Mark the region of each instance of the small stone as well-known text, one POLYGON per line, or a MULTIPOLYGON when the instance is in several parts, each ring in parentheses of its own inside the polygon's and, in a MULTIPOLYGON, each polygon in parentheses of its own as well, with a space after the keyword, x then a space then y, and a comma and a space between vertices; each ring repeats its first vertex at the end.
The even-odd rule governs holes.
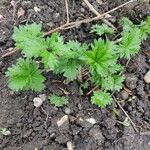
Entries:
POLYGON ((60 16, 60 14, 58 13, 54 13, 53 17, 56 21, 60 16))
POLYGON ((46 24, 50 27, 53 27, 54 25, 54 23, 53 22, 49 22, 46 24))
POLYGON ((41 11, 41 9, 36 6, 35 5, 34 10, 36 13, 41 11))
POLYGON ((85 11, 85 9, 83 8, 81 8, 81 12, 84 13, 85 11))
POLYGON ((19 122, 20 123, 15 124, 18 126, 16 127, 21 127, 23 124, 19 122))
POLYGON ((36 107, 40 107, 42 105, 43 101, 41 98, 37 97, 36 96, 33 100, 35 108, 36 107))
POLYGON ((96 124, 96 120, 93 118, 89 118, 85 120, 92 124, 94 124, 92 125, 96 124))
POLYGON ((79 102, 78 106, 79 110, 82 110, 82 106, 79 102))
POLYGON ((79 118, 77 121, 77 122, 81 127, 89 129, 90 128, 94 125, 82 118, 79 118))
POLYGON ((73 150, 73 146, 72 142, 68 141, 67 144, 67 149, 69 150, 73 150))
POLYGON ((64 109, 64 113, 67 115, 71 114, 71 112, 70 107, 69 109, 68 107, 64 109))
POLYGON ((144 81, 149 84, 150 82, 150 70, 145 74, 144 79, 144 81))
POLYGON ((121 97, 123 100, 127 100, 129 97, 128 93, 124 90, 122 91, 121 91, 120 95, 121 93, 121 97))
POLYGON ((65 115, 58 121, 57 122, 58 127, 62 126, 67 120, 68 122, 68 115, 65 115))
POLYGON ((18 16, 19 19, 22 15, 23 17, 25 13, 25 11, 21 6, 18 10, 17 16, 18 16))
POLYGON ((47 96, 45 95, 47 94, 40 94, 39 97, 40 98, 44 101, 45 101, 47 96))

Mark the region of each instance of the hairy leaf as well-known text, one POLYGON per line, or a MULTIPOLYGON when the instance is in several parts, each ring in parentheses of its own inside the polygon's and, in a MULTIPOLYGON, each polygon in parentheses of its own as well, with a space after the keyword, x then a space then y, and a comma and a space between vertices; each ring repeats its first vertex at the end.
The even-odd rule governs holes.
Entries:
POLYGON ((37 64, 34 62, 30 60, 19 59, 16 64, 17 65, 12 65, 12 67, 8 68, 8 71, 6 72, 6 76, 9 77, 8 85, 10 89, 14 90, 15 91, 24 90, 28 90, 30 89, 34 91, 40 91, 44 88, 44 84, 43 83, 45 79, 42 75, 37 64))
POLYGON ((49 100, 51 104, 55 105, 57 107, 61 107, 67 104, 68 104, 68 98, 61 96, 63 97, 58 96, 53 94, 54 95, 49 96, 49 100))
POLYGON ((124 77, 123 76, 115 75, 110 76, 112 75, 108 76, 104 78, 102 78, 102 88, 106 90, 116 91, 120 91, 121 88, 122 90, 122 82, 124 81, 124 77))
POLYGON ((108 93, 101 91, 95 91, 92 97, 91 98, 91 103, 96 105, 102 108, 104 108, 108 105, 112 103, 112 98, 109 93, 108 93))
POLYGON ((133 56, 137 54, 139 52, 141 43, 141 33, 139 28, 133 28, 129 31, 124 31, 122 34, 122 40, 118 47, 118 51, 121 58, 123 57, 128 59, 132 58, 130 57, 133 56))
POLYGON ((95 32, 96 34, 100 36, 104 34, 113 34, 114 33, 114 29, 105 24, 99 25, 95 24, 97 25, 93 25, 92 28, 91 32, 95 32))
POLYGON ((89 64, 91 72, 92 74, 95 70, 99 75, 103 76, 107 76, 109 72, 109 68, 113 69, 113 68, 116 64, 117 59, 117 55, 115 55, 115 44, 114 46, 113 42, 106 40, 108 41, 105 41, 101 39, 97 40, 96 41, 95 39, 94 44, 91 45, 92 49, 91 51, 87 51, 85 54, 85 55, 84 59, 88 66, 89 64))

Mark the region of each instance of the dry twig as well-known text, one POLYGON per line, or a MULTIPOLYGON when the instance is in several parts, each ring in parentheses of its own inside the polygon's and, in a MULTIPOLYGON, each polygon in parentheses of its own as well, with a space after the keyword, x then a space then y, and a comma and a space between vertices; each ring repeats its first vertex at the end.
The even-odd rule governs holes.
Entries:
MULTIPOLYGON (((83 0, 89 8, 95 15, 99 16, 101 14, 93 7, 94 6, 90 4, 88 0, 83 0)), ((116 27, 111 23, 107 20, 106 19, 102 19, 103 22, 107 24, 107 25, 111 27, 115 30, 116 30, 116 27)))
POLYGON ((119 107, 124 113, 125 115, 128 119, 136 132, 139 133, 138 128, 137 130, 136 126, 130 117, 120 104, 116 99, 114 96, 112 97, 116 100, 115 101, 119 107))
MULTIPOLYGON (((112 9, 102 14, 100 14, 97 16, 92 18, 84 19, 79 21, 71 22, 64 24, 56 28, 44 33, 45 37, 46 36, 54 32, 58 31, 65 30, 76 27, 84 23, 87 23, 101 19, 103 19, 106 15, 111 13, 131 3, 137 0, 131 0, 127 2, 112 9)), ((19 51, 19 49, 14 49, 14 50, 10 52, 6 52, 5 54, 1 56, 3 58, 11 55, 19 51)))
POLYGON ((90 90, 86 95, 88 96, 89 95, 99 87, 100 86, 96 86, 90 90))
POLYGON ((68 4, 68 0, 65 0, 66 12, 67 20, 66 24, 70 23, 69 22, 69 13, 68 4))
POLYGON ((45 36, 57 31, 64 30, 65 30, 76 27, 84 23, 87 23, 101 19, 103 19, 106 15, 111 13, 129 4, 137 0, 131 0, 127 2, 112 9, 104 13, 92 18, 84 19, 79 21, 71 22, 67 24, 62 25, 54 29, 47 32, 45 32, 44 36, 45 34, 45 36))

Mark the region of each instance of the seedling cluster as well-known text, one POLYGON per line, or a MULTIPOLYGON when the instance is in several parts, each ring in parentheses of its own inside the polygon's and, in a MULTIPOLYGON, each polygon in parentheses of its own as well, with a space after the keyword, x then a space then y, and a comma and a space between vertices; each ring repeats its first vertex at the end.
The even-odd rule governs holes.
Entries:
MULTIPOLYGON (((62 74, 68 81, 79 80, 82 70, 89 70, 89 83, 99 87, 99 90, 93 92, 91 99, 92 104, 98 105, 98 106, 103 108, 112 103, 112 98, 110 93, 113 91, 118 91, 122 88, 122 84, 124 80, 123 72, 124 68, 119 62, 120 59, 129 59, 134 56, 139 52, 140 48, 141 42, 147 38, 150 33, 150 17, 148 17, 147 20, 138 25, 133 24, 128 18, 124 18, 120 21, 120 25, 122 25, 122 30, 119 39, 111 40, 109 38, 110 33, 112 38, 116 36, 116 31, 105 24, 99 25, 93 25, 91 32, 95 33, 99 36, 93 43, 89 44, 81 43, 74 41, 64 42, 63 38, 58 32, 54 33, 49 37, 45 38, 43 33, 41 24, 33 24, 16 27, 15 26, 14 31, 13 38, 15 42, 15 46, 20 49, 23 57, 18 59, 16 64, 9 68, 5 75, 9 78, 8 83, 9 88, 15 91, 29 90, 38 91, 43 90, 45 86, 44 82, 46 78, 43 75, 44 72, 49 71, 53 71, 54 74, 62 74)), ((61 100, 61 99, 54 95, 52 95, 49 100, 57 106, 63 105, 63 103, 67 103, 66 99, 61 100)))

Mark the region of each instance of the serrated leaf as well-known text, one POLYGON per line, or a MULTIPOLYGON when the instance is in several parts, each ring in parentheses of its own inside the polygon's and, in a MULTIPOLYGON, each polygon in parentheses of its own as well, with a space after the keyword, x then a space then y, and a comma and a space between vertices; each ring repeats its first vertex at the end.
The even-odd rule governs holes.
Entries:
POLYGON ((132 57, 130 56, 134 56, 139 52, 141 43, 141 33, 139 28, 132 28, 130 31, 126 31, 122 33, 122 40, 118 47, 118 51, 121 58, 124 58, 122 57, 129 59, 132 57))
POLYGON ((57 73, 63 73, 63 76, 67 78, 67 80, 72 81, 76 79, 77 79, 78 74, 80 69, 83 62, 80 58, 86 50, 89 47, 85 44, 80 44, 79 42, 73 41, 69 41, 66 45, 67 48, 64 54, 60 56, 59 60, 59 64, 58 65, 55 69, 54 72, 57 73))
POLYGON ((148 16, 146 21, 142 22, 140 26, 142 27, 140 27, 141 33, 142 40, 143 38, 145 40, 148 36, 150 33, 150 16, 148 16))
POLYGON ((19 59, 16 64, 9 68, 8 67, 8 72, 7 70, 6 75, 9 79, 8 84, 9 88, 15 91, 24 90, 28 90, 30 89, 34 91, 40 91, 44 88, 44 84, 43 83, 45 79, 42 75, 37 64, 34 62, 30 60, 19 59))
POLYGON ((114 33, 114 29, 105 24, 99 25, 95 24, 97 25, 93 25, 92 28, 91 32, 94 32, 100 36, 104 34, 113 34, 114 33))
POLYGON ((102 108, 104 108, 108 105, 112 103, 112 98, 109 93, 104 92, 100 91, 96 91, 92 94, 94 95, 91 97, 91 103, 96 105, 102 108))
POLYGON ((54 94, 50 96, 49 95, 49 100, 51 104, 55 105, 57 107, 61 107, 67 104, 68 104, 68 98, 61 96, 63 97, 58 96, 54 94))
POLYGON ((48 68, 49 69, 53 71, 55 70, 58 65, 59 62, 58 57, 58 56, 53 54, 53 53, 46 51, 41 54, 42 58, 42 62, 43 62, 46 69, 48 68))
POLYGON ((41 31, 42 26, 39 24, 33 23, 33 24, 22 26, 24 25, 17 27, 19 28, 15 27, 14 29, 14 33, 13 36, 12 36, 16 43, 15 42, 16 47, 20 48, 22 50, 22 54, 26 54, 24 55, 28 58, 41 56, 40 55, 40 53, 48 48, 47 44, 44 38, 43 37, 43 33, 41 31))
POLYGON ((120 20, 120 24, 123 26, 123 30, 129 32, 132 28, 136 27, 135 26, 132 21, 127 18, 128 17, 124 17, 120 20))
POLYGON ((12 36, 16 43, 20 43, 25 41, 31 39, 39 37, 43 37, 43 33, 41 31, 42 27, 41 24, 38 24, 35 23, 26 25, 21 25, 17 28, 18 27, 14 27, 14 31, 13 36, 12 36))
POLYGON ((115 55, 115 44, 114 46, 113 42, 106 40, 108 41, 105 41, 101 39, 97 40, 96 41, 95 39, 94 44, 91 45, 92 50, 91 51, 87 51, 85 54, 84 60, 87 64, 88 66, 89 64, 91 72, 92 74, 95 70, 99 75, 103 76, 107 76, 109 72, 109 68, 112 67, 113 69, 113 67, 116 63, 117 59, 117 55, 115 55))
POLYGON ((122 90, 122 84, 124 80, 124 77, 123 76, 115 75, 111 75, 109 76, 108 76, 104 78, 102 78, 102 87, 104 90, 119 91, 120 91, 121 88, 122 90))

